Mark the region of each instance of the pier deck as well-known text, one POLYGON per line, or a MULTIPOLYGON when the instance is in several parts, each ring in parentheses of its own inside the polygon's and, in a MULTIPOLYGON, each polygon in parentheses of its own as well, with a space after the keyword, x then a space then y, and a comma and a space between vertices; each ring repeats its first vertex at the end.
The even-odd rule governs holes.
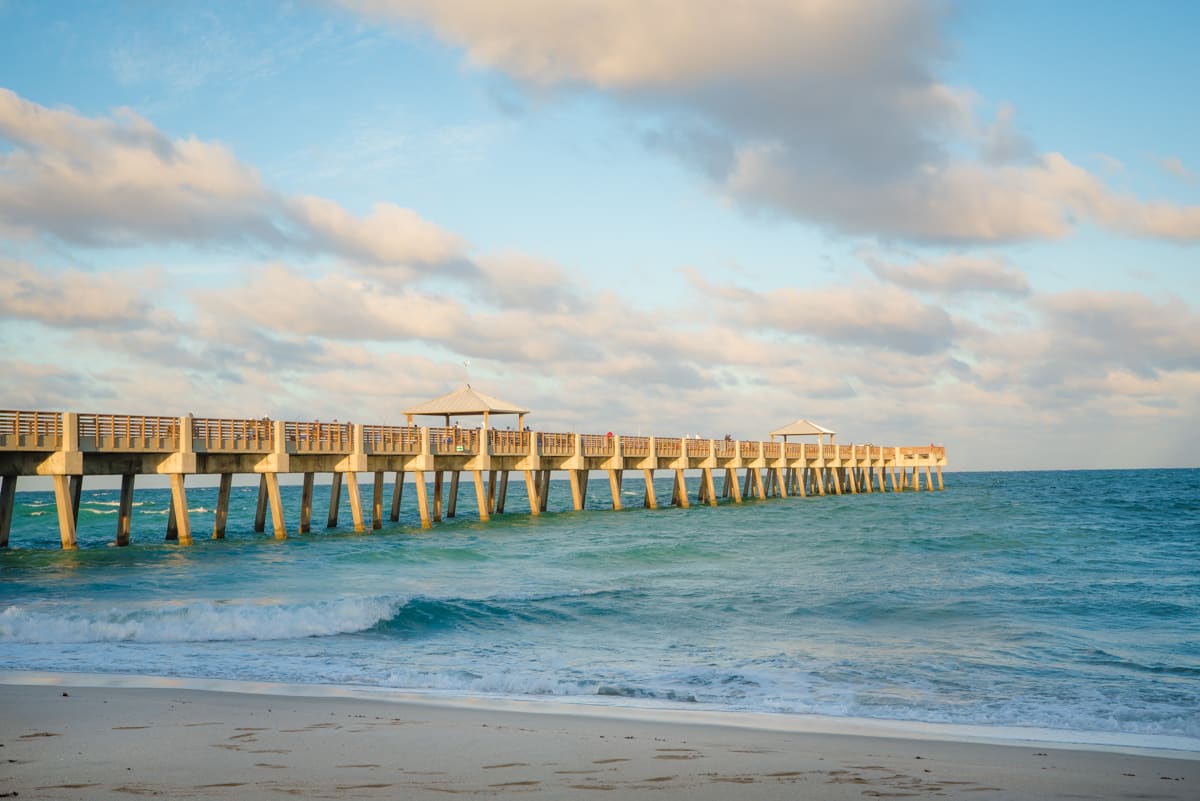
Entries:
POLYGON ((653 479, 656 472, 669 471, 674 477, 670 504, 687 508, 690 502, 683 471, 701 472, 696 503, 716 505, 720 496, 740 505, 742 499, 871 492, 918 490, 942 487, 945 448, 774 442, 519 431, 481 428, 372 425, 362 424, 0 410, 0 548, 8 545, 17 481, 21 476, 50 476, 53 480, 62 548, 76 548, 75 532, 83 476, 121 476, 120 506, 115 537, 119 546, 130 541, 134 482, 137 475, 168 475, 172 494, 166 537, 183 545, 193 541, 186 497, 187 475, 220 475, 214 538, 224 538, 233 474, 259 474, 260 486, 255 530, 264 531, 268 509, 274 537, 285 538, 288 530, 278 482, 280 473, 304 476, 298 532, 310 531, 315 473, 332 474, 329 527, 336 526, 342 486, 347 488, 355 531, 367 530, 358 478, 361 473, 373 477, 370 528, 379 530, 383 525, 385 473, 395 473, 389 519, 398 521, 406 473, 411 473, 422 527, 455 515, 460 477, 466 472, 472 480, 481 520, 504 511, 510 473, 522 472, 532 515, 545 511, 551 472, 567 472, 574 510, 581 510, 590 471, 607 473, 614 509, 621 509, 621 486, 625 471, 640 471, 645 479, 645 507, 658 508, 653 479), (715 476, 723 478, 719 495, 715 476))

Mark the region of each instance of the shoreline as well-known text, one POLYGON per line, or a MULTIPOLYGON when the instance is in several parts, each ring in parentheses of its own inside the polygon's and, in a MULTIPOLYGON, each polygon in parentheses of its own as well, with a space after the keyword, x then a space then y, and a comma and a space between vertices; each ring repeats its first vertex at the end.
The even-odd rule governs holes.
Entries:
POLYGON ((311 684, 147 675, 14 670, 0 670, 0 685, 135 690, 171 689, 252 696, 363 701, 434 708, 480 710, 490 712, 721 727, 780 733, 907 739, 917 741, 1007 746, 1045 746, 1057 749, 1200 761, 1200 741, 1182 736, 1063 730, 1038 727, 998 726, 702 708, 691 709, 667 707, 633 699, 608 700, 597 696, 528 698, 475 695, 454 691, 403 689, 378 686, 311 684))
POLYGON ((78 676, 40 674, 57 682, 0 683, 0 795, 75 800, 149 795, 257 801, 287 795, 327 798, 444 798, 446 794, 495 797, 513 794, 559 799, 595 798, 599 791, 611 799, 705 800, 894 797, 1036 799, 1067 795, 1097 799, 1143 798, 1194 799, 1200 779, 1200 753, 1136 754, 1018 742, 1001 744, 922 738, 905 733, 865 733, 756 728, 717 715, 705 720, 679 715, 596 714, 599 708, 562 709, 527 703, 521 710, 460 697, 452 703, 332 689, 321 695, 284 694, 288 685, 266 685, 281 693, 200 689, 167 679, 157 688, 87 684, 78 676))

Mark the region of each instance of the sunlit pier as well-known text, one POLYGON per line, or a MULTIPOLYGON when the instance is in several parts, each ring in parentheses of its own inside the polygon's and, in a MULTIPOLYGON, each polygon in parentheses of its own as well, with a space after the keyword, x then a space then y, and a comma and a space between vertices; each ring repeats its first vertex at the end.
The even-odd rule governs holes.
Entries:
MULTIPOLYGON (((778 497, 917 490, 943 489, 944 448, 720 439, 540 432, 524 429, 521 409, 517 430, 492 428, 486 407, 479 427, 411 425, 412 415, 434 413, 410 409, 408 426, 369 424, 27 411, 0 411, 0 548, 8 545, 18 479, 27 476, 52 477, 62 548, 73 548, 84 476, 121 476, 121 488, 115 535, 116 545, 130 543, 135 478, 140 475, 167 475, 172 495, 165 537, 185 546, 194 539, 186 496, 188 476, 220 476, 212 538, 225 537, 233 475, 256 474, 260 477, 255 531, 265 531, 268 514, 274 537, 311 530, 315 474, 332 474, 326 527, 337 528, 343 488, 347 493, 355 531, 382 529, 385 514, 399 521, 407 474, 422 528, 456 515, 461 480, 472 483, 480 520, 505 512, 510 475, 523 477, 530 515, 546 511, 552 472, 566 473, 573 509, 582 511, 591 472, 606 474, 613 510, 622 509, 621 490, 626 473, 639 472, 645 487, 643 507, 733 504, 778 497), (289 521, 280 495, 280 474, 303 476, 298 520, 289 521), (671 497, 656 497, 654 478, 665 471, 672 477, 671 497), (684 471, 699 472, 698 491, 690 498, 684 471), (370 508, 365 515, 360 477, 371 481, 370 508), (385 475, 395 474, 390 499, 385 498, 385 475)), ((479 412, 444 412, 447 423, 451 416, 479 412)))

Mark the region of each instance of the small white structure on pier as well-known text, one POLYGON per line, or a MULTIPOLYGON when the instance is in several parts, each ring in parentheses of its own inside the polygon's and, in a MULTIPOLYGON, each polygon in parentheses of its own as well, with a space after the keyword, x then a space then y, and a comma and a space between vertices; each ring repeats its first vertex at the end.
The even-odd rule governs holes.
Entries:
POLYGON ((781 436, 786 444, 789 436, 817 436, 819 444, 823 444, 823 437, 828 434, 832 445, 836 432, 818 425, 807 419, 799 419, 770 433, 772 443, 777 436, 781 436))
POLYGON ((524 417, 530 411, 487 395, 476 390, 468 383, 461 388, 435 399, 426 402, 405 411, 408 424, 413 425, 413 416, 442 416, 445 420, 445 426, 450 426, 450 417, 467 416, 483 416, 482 428, 489 428, 489 419, 491 414, 514 414, 518 416, 518 430, 524 430, 524 417))

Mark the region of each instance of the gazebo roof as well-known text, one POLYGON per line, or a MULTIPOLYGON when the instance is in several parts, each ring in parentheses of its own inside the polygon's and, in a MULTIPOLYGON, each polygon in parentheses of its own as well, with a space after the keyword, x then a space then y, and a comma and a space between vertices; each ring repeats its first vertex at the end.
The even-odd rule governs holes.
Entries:
POLYGON ((833 435, 837 433, 812 422, 806 419, 799 419, 777 430, 770 432, 770 436, 806 436, 833 435))
POLYGON ((513 404, 497 399, 475 390, 468 383, 459 389, 406 410, 404 414, 411 416, 416 415, 459 416, 493 414, 512 414, 523 415, 530 412, 513 404))

